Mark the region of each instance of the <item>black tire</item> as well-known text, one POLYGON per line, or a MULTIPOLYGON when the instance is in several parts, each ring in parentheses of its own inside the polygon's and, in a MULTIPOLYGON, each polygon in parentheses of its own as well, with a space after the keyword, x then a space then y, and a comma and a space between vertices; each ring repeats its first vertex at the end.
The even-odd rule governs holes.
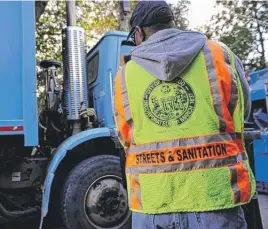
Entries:
POLYGON ((71 171, 64 184, 61 199, 61 212, 63 223, 67 229, 131 229, 131 214, 128 209, 126 196, 127 194, 126 190, 121 188, 121 172, 119 158, 114 156, 102 155, 84 160, 71 171), (117 184, 116 188, 110 188, 114 186, 105 184, 105 183, 112 180, 113 184, 117 184), (118 210, 110 209, 106 211, 100 210, 100 215, 98 209, 108 209, 110 206, 114 206, 118 210), (116 217, 112 218, 112 225, 107 221, 111 219, 111 216, 116 211, 116 217), (116 196, 109 198, 106 203, 107 196, 111 196, 112 194, 116 196), (91 208, 92 204, 97 198, 96 204, 91 208), (119 195, 115 194, 117 189, 119 195), (99 221, 103 219, 103 223, 99 221), (89 203, 90 207, 86 204, 89 203), (112 201, 118 201, 116 202, 110 202, 112 201), (109 206, 106 208, 103 206, 109 206), (117 216, 117 220, 115 223, 116 218, 117 216))

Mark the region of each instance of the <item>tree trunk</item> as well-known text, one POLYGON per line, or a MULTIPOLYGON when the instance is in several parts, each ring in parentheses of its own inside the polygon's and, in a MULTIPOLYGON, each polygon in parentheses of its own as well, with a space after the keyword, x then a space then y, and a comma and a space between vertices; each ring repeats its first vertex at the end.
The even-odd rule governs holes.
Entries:
POLYGON ((35 1, 35 18, 36 22, 38 22, 42 14, 44 13, 46 5, 47 5, 48 1, 35 1))
POLYGON ((265 68, 266 66, 265 51, 264 43, 263 34, 261 31, 259 23, 258 22, 257 29, 257 30, 259 34, 260 38, 261 52, 260 51, 261 57, 261 68, 265 68))
POLYGON ((124 0, 119 2, 119 9, 120 21, 119 30, 122 31, 129 31, 129 27, 130 13, 130 2, 129 0, 127 1, 128 0, 124 0))
POLYGON ((254 11, 254 15, 256 20, 257 26, 257 31, 259 35, 259 40, 261 48, 260 52, 257 48, 257 50, 261 55, 261 66, 259 67, 264 68, 266 67, 266 63, 265 52, 264 41, 263 32, 261 30, 261 26, 257 20, 259 20, 258 16, 257 15, 256 8, 254 11))

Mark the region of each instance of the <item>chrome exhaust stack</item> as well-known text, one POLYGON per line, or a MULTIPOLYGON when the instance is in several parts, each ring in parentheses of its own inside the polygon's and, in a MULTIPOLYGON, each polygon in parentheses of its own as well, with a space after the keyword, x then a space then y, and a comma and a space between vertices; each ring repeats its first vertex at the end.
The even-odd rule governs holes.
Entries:
POLYGON ((63 31, 63 35, 62 39, 63 43, 63 60, 64 82, 64 94, 67 117, 67 120, 77 121, 80 120, 80 116, 81 110, 88 109, 88 90, 87 85, 86 62, 86 41, 85 32, 83 28, 77 26, 76 24, 75 1, 66 1, 67 21, 67 27, 63 31))

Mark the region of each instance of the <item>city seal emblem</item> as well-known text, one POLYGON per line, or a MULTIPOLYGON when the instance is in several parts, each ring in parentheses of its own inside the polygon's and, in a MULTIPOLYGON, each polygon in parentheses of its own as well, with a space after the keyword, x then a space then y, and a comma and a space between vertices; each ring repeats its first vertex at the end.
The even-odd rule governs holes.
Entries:
POLYGON ((196 101, 194 92, 190 85, 182 79, 180 78, 173 82, 167 82, 159 80, 156 80, 152 83, 148 87, 145 92, 143 102, 144 110, 147 116, 151 121, 160 126, 168 127, 181 124, 188 120, 191 116, 195 108, 196 101))

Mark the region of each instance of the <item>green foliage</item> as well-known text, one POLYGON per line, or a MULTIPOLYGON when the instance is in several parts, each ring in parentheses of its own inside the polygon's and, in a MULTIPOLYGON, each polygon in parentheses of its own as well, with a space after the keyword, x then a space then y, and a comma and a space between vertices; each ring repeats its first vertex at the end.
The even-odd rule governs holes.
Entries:
POLYGON ((248 28, 239 26, 240 25, 233 25, 235 26, 231 29, 230 33, 223 34, 220 39, 223 43, 227 44, 234 53, 242 60, 244 60, 245 65, 246 64, 248 60, 247 59, 252 52, 254 51, 253 48, 252 43, 255 41, 251 32, 248 28))
POLYGON ((42 15, 39 20, 36 24, 36 48, 37 52, 36 57, 38 62, 45 59, 56 59, 61 60, 61 31, 66 23, 65 14, 65 3, 62 1, 50 1, 47 6, 44 13, 42 15))
MULTIPOLYGON (((62 40, 62 30, 66 25, 66 14, 65 16, 66 7, 64 1, 50 0, 47 5, 44 12, 36 24, 36 37, 37 63, 45 59, 54 59, 61 60, 62 40)), ((115 30, 119 28, 119 2, 115 0, 111 1, 93 0, 79 0, 76 2, 77 24, 85 29, 87 37, 87 45, 89 49, 106 31, 115 30)), ((186 29, 189 23, 186 17, 188 12, 188 8, 190 3, 188 0, 181 0, 175 5, 171 6, 174 11, 175 21, 179 28, 186 29)), ((138 2, 137 0, 131 0, 131 10, 133 10, 138 2)))
MULTIPOLYGON (((50 0, 44 12, 36 24, 36 38, 37 58, 37 62, 38 62, 44 59, 56 59, 61 60, 62 40, 61 34, 62 30, 66 25, 66 17, 65 13, 66 9, 65 3, 66 2, 62 1, 50 0)), ((92 45, 92 41, 99 39, 101 35, 109 30, 116 30, 119 24, 118 16, 118 12, 117 8, 119 7, 117 1, 101 1, 97 0, 89 1, 83 1, 81 0, 76 2, 77 24, 85 29, 88 43, 87 44, 89 49, 92 45)))
POLYGON ((213 16, 209 25, 204 26, 201 30, 209 37, 207 38, 217 39, 223 42, 230 47, 243 62, 246 69, 250 69, 255 70, 265 68, 267 65, 265 55, 265 41, 267 40, 268 20, 268 5, 267 1, 242 1, 242 3, 239 1, 218 1, 217 6, 220 10, 218 14, 213 16))
POLYGON ((138 4, 139 0, 130 0, 130 5, 132 13, 133 11, 134 10, 136 5, 138 4))
POLYGON ((99 39, 101 35, 110 30, 116 30, 119 25, 118 10, 119 6, 119 2, 115 1, 102 1, 98 0, 88 1, 81 1, 81 0, 77 2, 77 15, 78 13, 77 21, 78 25, 84 28, 86 32, 87 36, 87 40, 90 41, 93 39, 99 39))
POLYGON ((179 29, 180 29, 184 30, 188 28, 189 24, 189 20, 187 19, 187 15, 189 10, 190 2, 189 0, 179 0, 176 5, 171 5, 171 8, 173 11, 175 19, 175 23, 179 29))

